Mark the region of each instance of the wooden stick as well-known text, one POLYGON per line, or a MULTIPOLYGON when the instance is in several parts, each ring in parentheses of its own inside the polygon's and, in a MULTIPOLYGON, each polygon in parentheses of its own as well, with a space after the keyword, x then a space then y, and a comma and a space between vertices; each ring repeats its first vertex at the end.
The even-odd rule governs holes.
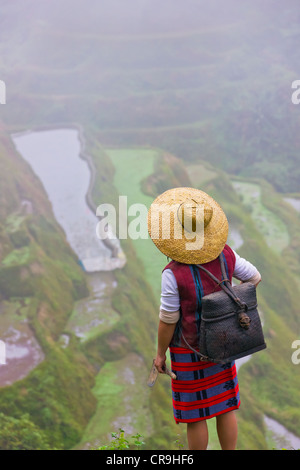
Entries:
POLYGON ((176 380, 177 378, 175 374, 166 367, 165 369, 165 373, 171 377, 172 379, 176 380))

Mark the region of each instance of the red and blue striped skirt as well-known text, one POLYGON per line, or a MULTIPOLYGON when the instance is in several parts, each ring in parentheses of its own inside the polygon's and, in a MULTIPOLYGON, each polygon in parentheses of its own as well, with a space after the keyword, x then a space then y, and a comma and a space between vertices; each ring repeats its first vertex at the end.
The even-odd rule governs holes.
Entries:
POLYGON ((239 408, 240 404, 238 380, 235 361, 224 364, 218 364, 210 362, 199 361, 198 356, 189 349, 177 347, 170 347, 171 368, 178 378, 172 381, 172 391, 174 418, 177 423, 181 422, 186 423, 209 419, 223 413, 239 408))

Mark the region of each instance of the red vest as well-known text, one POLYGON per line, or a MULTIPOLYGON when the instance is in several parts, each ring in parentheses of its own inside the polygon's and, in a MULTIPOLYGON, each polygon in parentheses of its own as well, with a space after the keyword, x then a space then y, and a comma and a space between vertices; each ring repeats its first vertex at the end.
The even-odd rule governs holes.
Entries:
MULTIPOLYGON (((201 313, 201 298, 205 295, 222 289, 205 272, 199 269, 196 265, 180 263, 172 260, 164 269, 171 269, 177 282, 180 299, 180 318, 177 324, 173 338, 170 345, 180 347, 187 347, 182 338, 182 333, 188 342, 193 348, 198 347, 198 342, 200 329, 201 313)), ((235 265, 235 256, 231 248, 226 244, 222 253, 224 257, 225 265, 228 279, 231 281, 235 265)), ((218 258, 202 265, 221 281, 222 277, 220 262, 218 258)))

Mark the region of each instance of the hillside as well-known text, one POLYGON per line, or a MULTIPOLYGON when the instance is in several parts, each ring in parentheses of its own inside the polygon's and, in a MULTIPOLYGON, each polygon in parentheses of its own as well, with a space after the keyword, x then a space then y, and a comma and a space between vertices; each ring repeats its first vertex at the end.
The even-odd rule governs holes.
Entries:
MULTIPOLYGON (((97 170, 92 195, 94 202, 104 201, 117 204, 118 194, 127 195, 129 203, 138 201, 149 206, 155 195, 164 189, 184 184, 197 186, 196 182, 218 200, 222 199, 230 223, 231 233, 239 234, 239 253, 252 260, 260 268, 263 278, 259 293, 268 348, 266 352, 256 355, 239 371, 243 406, 239 412, 240 448, 268 448, 263 422, 264 415, 274 418, 297 435, 298 428, 296 391, 299 384, 294 365, 291 361, 291 346, 299 325, 297 314, 299 263, 295 262, 299 255, 299 219, 295 219, 295 210, 263 180, 251 181, 252 186, 261 188, 260 202, 266 214, 273 213, 272 223, 261 225, 255 204, 249 207, 249 200, 243 200, 235 190, 237 179, 202 162, 190 169, 174 156, 155 149, 105 149, 88 133, 88 150, 97 170), (277 249, 277 225, 280 221, 287 230, 282 248, 286 256, 285 262, 277 249), (284 380, 290 384, 287 391, 276 379, 284 366, 284 380), (142 155, 147 155, 148 166, 141 172, 137 162, 142 155), (287 263, 293 259, 294 280, 287 263), (281 405, 284 396, 290 405, 281 405), (102 177, 105 168, 105 185, 102 177), (132 176, 126 179, 126 171, 132 176), (243 394, 243 389, 248 391, 252 393, 243 394), (278 287, 274 291, 274 281, 278 287)), ((123 240, 122 245, 128 261, 124 268, 114 273, 118 288, 111 292, 111 306, 105 315, 111 316, 112 311, 119 313, 111 326, 86 337, 79 345, 72 333, 69 320, 78 300, 78 286, 69 306, 62 304, 63 322, 52 331, 54 323, 61 317, 57 308, 53 311, 52 322, 47 321, 46 309, 47 290, 40 291, 37 284, 28 292, 25 275, 18 284, 9 281, 7 270, 13 264, 15 280, 17 270, 24 269, 29 258, 23 248, 31 244, 25 236, 25 242, 17 238, 17 217, 12 228, 14 210, 10 207, 4 234, 18 242, 18 248, 9 247, 3 255, 2 266, 2 306, 11 322, 13 318, 8 304, 35 305, 34 298, 43 299, 43 318, 39 308, 23 311, 22 320, 28 319, 38 342, 43 348, 45 359, 24 379, 0 391, 0 399, 3 404, 11 396, 26 391, 26 398, 31 396, 31 382, 45 367, 48 374, 52 356, 55 365, 58 358, 54 353, 71 354, 73 365, 85 364, 89 371, 86 393, 92 393, 93 413, 72 442, 81 448, 105 441, 109 429, 129 421, 136 432, 143 432, 147 439, 147 448, 168 448, 170 437, 176 438, 176 429, 172 430, 171 412, 167 382, 159 383, 151 393, 146 389, 145 382, 154 352, 161 270, 166 261, 154 247, 151 240, 123 240), (73 337, 74 343, 62 348, 61 334, 73 337), (132 396, 132 402, 119 400, 120 396, 132 396), (23 255, 16 261, 16 249, 23 255), (141 408, 147 417, 142 419, 141 408), (104 408, 108 411, 103 415, 104 408)), ((43 422, 36 418, 37 404, 27 399, 21 404, 2 408, 6 416, 19 417, 26 411, 33 417, 33 423, 45 432, 43 422)), ((5 163, 5 155, 16 161, 15 178, 25 163, 15 155, 7 138, 2 136, 7 145, 3 155, 3 168, 9 168, 5 163)), ((52 273, 40 254, 39 263, 46 266, 44 273, 54 284, 55 296, 60 295, 56 282, 57 274, 52 273)), ((29 185, 26 192, 22 185, 18 192, 29 201, 45 201, 43 190, 32 199, 29 185)), ((83 290, 81 296, 88 300, 86 288, 82 272, 78 272, 83 290)), ((57 257, 52 254, 52 261, 60 265, 66 254, 57 257)), ((70 441, 64 439, 54 446, 70 446, 70 441)), ((238 180, 239 188, 249 185, 249 180, 238 180)), ((42 285, 43 271, 35 268, 38 274, 37 279, 42 285)), ((58 370, 52 371, 54 383, 58 380, 58 370)), ((33 177, 28 167, 26 181, 30 182, 33 177)), ((65 250, 74 261, 74 257, 64 241, 65 250)), ((68 362, 61 362, 62 370, 68 369, 68 362)), ((51 240, 56 245, 59 239, 51 234, 51 240)), ((56 427, 59 436, 61 423, 59 418, 56 427)), ((34 210, 25 219, 34 217, 34 210)), ((71 395, 76 403, 73 389, 71 395)), ((235 247, 234 236, 231 243, 235 247)))
MULTIPOLYGON (((59 448, 72 446, 78 439, 95 408, 95 399, 90 390, 93 383, 92 369, 83 355, 75 338, 71 338, 68 349, 62 349, 60 338, 75 301, 88 293, 87 285, 76 258, 67 243, 63 232, 53 216, 52 209, 40 181, 36 178, 31 169, 15 151, 9 138, 2 126, 0 131, 1 135, 0 160, 1 169, 0 180, 1 193, 0 272, 0 284, 1 338, 6 344, 8 358, 6 366, 1 366, 0 375, 1 384, 0 401, 1 413, 16 420, 13 428, 16 433, 19 426, 28 426, 28 422, 22 422, 22 416, 28 414, 31 425, 35 425, 47 446, 59 448), (80 388, 75 386, 80 381, 80 388)), ((9 448, 14 438, 10 436, 4 440, 9 448)), ((28 448, 35 442, 28 442, 21 444, 28 448)))
MULTIPOLYGON (((157 407, 156 399, 162 405, 167 397, 162 384, 158 384, 151 398, 145 382, 152 360, 157 310, 156 300, 148 286, 129 240, 125 247, 128 260, 125 269, 114 274, 103 273, 96 277, 84 273, 66 240, 64 233, 54 218, 51 205, 40 182, 26 162, 16 152, 3 126, 1 132, 1 224, 0 294, 1 328, 1 339, 5 341, 8 356, 7 365, 1 366, 0 375, 1 386, 0 391, 1 422, 5 430, 0 435, 0 448, 47 448, 68 449, 77 445, 89 447, 102 439, 106 440, 114 421, 123 415, 148 436, 148 443, 156 447, 166 447, 169 430, 163 427, 164 414, 157 407), (101 305, 97 308, 110 319, 113 312, 118 312, 115 320, 89 334, 82 341, 76 336, 78 317, 73 315, 81 302, 81 315, 87 313, 93 301, 92 283, 107 281, 111 276, 115 277, 119 289, 108 293, 108 306, 101 305), (14 436, 21 432, 22 427, 32 426, 38 438, 19 443, 14 436), (10 435, 5 434, 7 422, 14 423, 10 435), (103 415, 103 399, 107 400, 107 417, 103 415), (139 388, 131 386, 132 376, 136 376, 135 381, 140 383, 139 388), (136 403, 148 414, 148 419, 144 419, 136 403), (128 405, 127 394, 132 395, 132 403, 128 405), (119 400, 121 389, 125 402, 119 400), (117 376, 116 389, 112 385, 117 376), (120 403, 113 406, 115 399, 120 403), (11 193, 15 199, 8 198, 11 193)), ((166 409, 171 408, 168 401, 166 409)))
MULTIPOLYGON (((172 448, 180 430, 172 422, 169 381, 162 377, 151 392, 145 385, 155 348, 161 269, 167 263, 149 240, 120 240, 127 261, 123 269, 91 276, 82 270, 57 221, 42 184, 13 147, 9 134, 22 130, 67 127, 75 124, 82 127, 94 170, 89 202, 95 207, 102 203, 112 203, 117 209, 119 195, 127 195, 129 204, 140 203, 148 207, 156 195, 169 188, 182 185, 199 187, 217 199, 225 209, 230 223, 230 242, 262 272, 263 281, 259 287, 259 299, 268 349, 252 357, 239 371, 242 406, 239 412, 239 449, 265 449, 274 447, 263 418, 268 415, 299 437, 298 368, 291 360, 292 342, 299 337, 300 237, 299 214, 286 199, 299 200, 299 142, 300 108, 291 102, 291 82, 298 78, 300 22, 298 1, 288 0, 280 5, 274 0, 243 2, 236 0, 206 2, 197 0, 142 0, 107 0, 99 1, 66 0, 16 1, 1 0, 0 37, 0 79, 6 82, 7 104, 0 106, 0 308, 1 339, 15 346, 9 373, 0 371, 0 447, 51 448, 90 448, 94 443, 107 441, 109 434, 121 426, 143 434, 148 449, 172 448), (95 298, 93 287, 106 284, 106 289, 95 298), (89 327, 100 315, 106 322, 94 328, 89 327), (23 429, 32 429, 28 443, 24 442, 23 429)), ((217 445, 213 434, 212 447, 217 445)))

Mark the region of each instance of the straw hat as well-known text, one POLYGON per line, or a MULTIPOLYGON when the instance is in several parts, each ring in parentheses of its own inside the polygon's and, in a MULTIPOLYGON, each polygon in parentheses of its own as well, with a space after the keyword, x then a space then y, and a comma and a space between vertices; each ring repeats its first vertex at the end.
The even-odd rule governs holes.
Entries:
POLYGON ((153 201, 148 212, 148 231, 153 242, 162 253, 176 261, 187 264, 202 264, 216 259, 222 251, 226 243, 228 234, 228 222, 225 214, 220 206, 214 199, 204 192, 197 189, 186 187, 180 187, 165 191, 153 201))

